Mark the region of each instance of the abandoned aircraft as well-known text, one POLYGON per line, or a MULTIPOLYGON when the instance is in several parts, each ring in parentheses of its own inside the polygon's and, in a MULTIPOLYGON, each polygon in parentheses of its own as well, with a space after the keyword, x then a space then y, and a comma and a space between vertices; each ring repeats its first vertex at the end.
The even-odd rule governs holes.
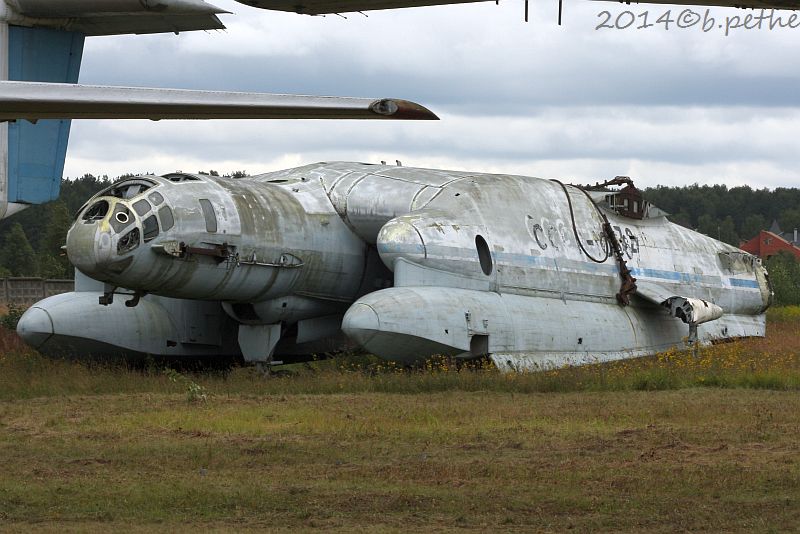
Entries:
MULTIPOLYGON (((79 212, 67 240, 67 254, 79 271, 75 292, 45 299, 28 310, 19 323, 20 336, 42 352, 137 356, 149 355, 180 359, 237 357, 264 365, 339 348, 348 338, 373 353, 406 363, 437 353, 466 358, 488 355, 503 369, 538 368, 640 356, 682 343, 764 335, 764 313, 771 296, 765 272, 757 259, 735 248, 672 224, 629 185, 620 191, 569 186, 543 179, 348 163, 325 163, 236 180, 179 173, 126 180, 95 196, 79 212)), ((0 0, 0 79, 0 138, 0 218, 32 204, 57 198, 71 118, 337 118, 434 119, 423 106, 396 99, 355 99, 88 86, 76 85, 85 36, 219 28, 218 11, 201 0, 0 0)))
POLYGON ((672 223, 625 178, 595 187, 579 187, 537 178, 340 162, 317 164, 238 179, 181 173, 125 179, 95 196, 80 209, 67 237, 66 253, 81 275, 75 292, 50 297, 34 305, 22 316, 17 330, 27 343, 45 353, 122 354, 186 358, 242 355, 246 361, 264 364, 288 361, 343 346, 345 336, 371 353, 406 364, 437 353, 464 359, 488 355, 501 369, 537 369, 642 356, 695 340, 702 343, 765 334, 765 311, 772 299, 766 272, 757 258, 719 241, 672 223))

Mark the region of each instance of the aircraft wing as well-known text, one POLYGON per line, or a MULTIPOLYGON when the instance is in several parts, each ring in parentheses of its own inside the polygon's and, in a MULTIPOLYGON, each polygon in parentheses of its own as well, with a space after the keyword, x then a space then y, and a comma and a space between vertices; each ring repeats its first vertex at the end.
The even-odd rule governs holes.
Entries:
MULTIPOLYGON (((793 10, 800 9, 800 0, 649 0, 638 2, 633 0, 629 3, 644 4, 661 4, 691 6, 714 6, 743 8, 787 10, 793 10)), ((593 0, 596 1, 622 3, 617 0, 593 0)))
POLYGON ((266 9, 313 15, 389 9, 426 6, 471 3, 488 0, 236 0, 241 3, 255 7, 266 9))
POLYGON ((437 116, 421 105, 404 100, 387 98, 381 99, 189 90, 98 86, 72 84, 0 81, 0 121, 25 120, 34 122, 43 119, 320 119, 384 119, 407 120, 438 120, 437 116))
MULTIPOLYGON (((236 0, 241 3, 264 9, 292 12, 301 14, 314 15, 414 7, 455 4, 472 3, 489 0, 236 0)), ((800 9, 800 0, 648 0, 636 3, 651 4, 669 4, 703 6, 717 6, 774 9, 800 9)), ((596 0, 622 3, 617 0, 596 0)))
POLYGON ((131 33, 142 34, 199 30, 220 29, 225 28, 217 16, 227 12, 201 0, 10 0, 9 22, 22 26, 37 27, 48 27, 77 32, 89 36, 124 34, 131 33))
POLYGON ((657 283, 651 282, 645 280, 637 279, 636 282, 637 289, 635 294, 655 304, 661 305, 669 299, 675 296, 675 292, 664 287, 657 283))

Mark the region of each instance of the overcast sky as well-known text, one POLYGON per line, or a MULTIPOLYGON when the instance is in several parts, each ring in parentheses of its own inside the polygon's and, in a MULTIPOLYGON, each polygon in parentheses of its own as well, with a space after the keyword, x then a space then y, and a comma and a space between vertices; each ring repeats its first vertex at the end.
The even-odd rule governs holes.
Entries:
MULTIPOLYGON (((727 8, 710 8, 716 24, 705 34, 698 23, 687 30, 661 24, 639 30, 645 10, 651 24, 670 8, 674 19, 685 7, 564 0, 564 26, 557 26, 557 2, 531 2, 529 23, 524 23, 522 1, 422 8, 320 17, 262 11, 227 0, 211 1, 234 14, 221 16, 229 30, 171 35, 87 38, 80 81, 84 83, 376 97, 397 97, 417 101, 439 114, 441 122, 342 121, 74 121, 64 175, 107 174, 206 170, 264 172, 318 161, 349 160, 372 162, 401 160, 404 165, 533 175, 581 182, 603 180, 620 174, 633 176, 639 186, 720 183, 758 187, 799 186, 800 121, 800 29, 733 30, 725 37, 725 17, 742 16, 748 12, 727 8), (638 16, 631 28, 595 30, 602 10, 609 10, 611 25, 626 9, 638 16)), ((702 16, 706 8, 691 8, 702 16)))

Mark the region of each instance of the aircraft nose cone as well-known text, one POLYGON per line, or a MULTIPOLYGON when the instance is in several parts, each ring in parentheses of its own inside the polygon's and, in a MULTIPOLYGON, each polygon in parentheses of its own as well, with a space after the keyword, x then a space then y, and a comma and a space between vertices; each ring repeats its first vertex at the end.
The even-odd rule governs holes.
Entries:
POLYGON ((348 310, 343 318, 342 329, 345 334, 360 345, 364 346, 373 338, 380 328, 380 321, 378 316, 371 306, 360 303, 354 303, 348 310))
POLYGON ((17 325, 17 333, 27 344, 34 348, 39 348, 53 335, 54 331, 52 319, 48 312, 41 308, 35 307, 31 307, 21 317, 17 325))
POLYGON ((101 230, 97 224, 84 224, 80 221, 72 227, 67 237, 67 254, 70 261, 76 268, 89 275, 102 273, 103 268, 112 260, 112 240, 109 232, 101 230))

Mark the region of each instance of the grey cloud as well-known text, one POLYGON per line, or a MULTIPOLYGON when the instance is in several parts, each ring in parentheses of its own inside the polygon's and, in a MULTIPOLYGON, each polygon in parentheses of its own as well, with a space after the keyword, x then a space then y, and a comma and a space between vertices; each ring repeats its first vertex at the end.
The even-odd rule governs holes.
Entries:
POLYGON ((196 161, 246 161, 251 171, 259 169, 250 165, 277 159, 287 154, 306 154, 306 162, 320 153, 326 159, 351 159, 362 153, 383 154, 382 159, 391 159, 397 153, 424 160, 444 158, 450 161, 476 161, 475 170, 482 170, 480 162, 512 164, 534 160, 637 160, 686 166, 746 164, 758 161, 772 161, 777 166, 794 172, 795 155, 800 147, 800 110, 787 109, 768 111, 752 108, 687 109, 676 107, 658 109, 627 107, 594 107, 590 108, 548 108, 531 118, 509 120, 501 116, 477 118, 446 114, 442 121, 417 123, 298 121, 149 122, 143 121, 76 123, 70 153, 74 157, 136 162, 166 155, 196 161), (104 147, 98 156, 98 146, 104 147))
POLYGON ((292 15, 256 14, 265 21, 262 32, 278 31, 283 41, 299 43, 273 55, 264 51, 257 32, 247 47, 221 36, 190 36, 193 42, 206 37, 201 54, 182 44, 184 37, 115 38, 125 46, 87 48, 82 77, 85 82, 278 92, 396 96, 414 99, 447 112, 477 115, 518 115, 542 106, 632 105, 773 106, 795 106, 800 104, 798 56, 784 53, 786 43, 775 34, 736 36, 726 41, 718 35, 620 32, 613 34, 593 31, 597 3, 580 3, 568 28, 555 29, 551 21, 541 19, 528 25, 509 18, 507 11, 486 11, 489 17, 477 16, 474 6, 447 7, 432 11, 421 9, 363 20, 322 22, 292 15), (268 20, 291 21, 287 28, 271 29, 268 20), (444 8, 452 11, 455 22, 445 23, 444 8), (315 40, 304 41, 309 32, 314 32, 315 40), (229 48, 238 44, 239 54, 229 48), (782 61, 768 59, 780 54, 782 61), (491 16, 503 21, 494 25, 491 16))

